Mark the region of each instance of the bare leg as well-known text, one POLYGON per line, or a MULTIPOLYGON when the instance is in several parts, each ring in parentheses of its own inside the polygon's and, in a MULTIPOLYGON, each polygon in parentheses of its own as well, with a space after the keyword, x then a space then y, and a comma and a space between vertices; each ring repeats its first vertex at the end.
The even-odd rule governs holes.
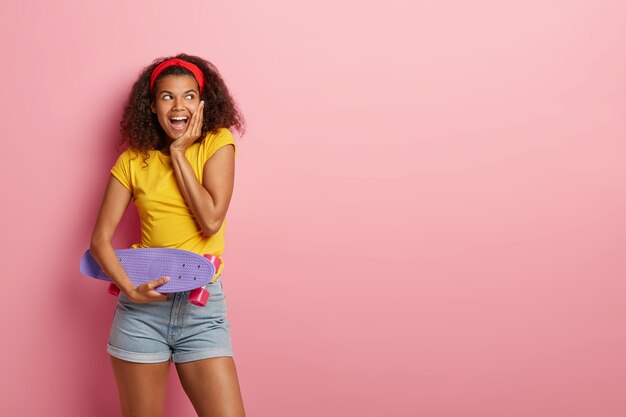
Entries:
POLYGON ((194 407, 199 417, 245 417, 244 408, 234 361, 232 357, 218 357, 184 363, 175 365, 183 387, 194 407))
POLYGON ((117 384, 123 417, 159 417, 162 415, 167 379, 169 368, 169 361, 153 364, 135 363, 121 360, 111 356, 112 365, 117 384))

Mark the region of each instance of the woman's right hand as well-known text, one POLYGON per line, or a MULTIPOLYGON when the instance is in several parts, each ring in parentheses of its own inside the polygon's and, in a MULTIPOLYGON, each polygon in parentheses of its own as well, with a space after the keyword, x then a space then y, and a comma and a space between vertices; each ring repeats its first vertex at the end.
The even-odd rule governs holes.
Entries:
POLYGON ((156 280, 144 283, 130 291, 125 293, 126 297, 132 302, 137 303, 145 303, 163 301, 167 301, 167 295, 160 293, 155 290, 156 287, 163 285, 169 281, 169 277, 165 276, 156 280))

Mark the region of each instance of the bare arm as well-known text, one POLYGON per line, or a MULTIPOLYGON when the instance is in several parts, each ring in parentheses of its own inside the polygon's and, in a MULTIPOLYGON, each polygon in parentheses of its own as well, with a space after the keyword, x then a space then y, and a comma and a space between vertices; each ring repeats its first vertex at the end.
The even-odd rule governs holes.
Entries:
POLYGON ((162 278, 143 284, 136 288, 131 282, 118 259, 111 244, 112 237, 123 215, 131 200, 132 194, 115 177, 110 175, 91 238, 90 248, 91 254, 107 275, 131 301, 136 302, 166 301, 168 297, 157 292, 154 288, 168 281, 162 278))
POLYGON ((184 155, 184 150, 171 149, 172 162, 178 184, 185 200, 191 209, 203 233, 208 236, 215 234, 220 228, 224 220, 231 200, 234 184, 234 148, 231 144, 217 150, 213 156, 204 165, 202 184, 199 182, 189 162, 184 155))

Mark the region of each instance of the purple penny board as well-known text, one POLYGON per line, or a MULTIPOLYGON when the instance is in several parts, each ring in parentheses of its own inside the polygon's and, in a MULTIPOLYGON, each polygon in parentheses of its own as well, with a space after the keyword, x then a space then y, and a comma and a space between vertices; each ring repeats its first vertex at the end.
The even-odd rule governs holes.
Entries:
MULTIPOLYGON (((216 272, 216 266, 208 258, 186 250, 167 248, 138 248, 134 249, 124 249, 114 250, 117 256, 132 283, 136 286, 166 276, 171 279, 165 284, 156 288, 158 292, 165 293, 188 291, 205 286, 211 281, 216 272)), ((90 277, 112 282, 110 278, 104 273, 88 249, 82 257, 80 265, 80 272, 90 277)))

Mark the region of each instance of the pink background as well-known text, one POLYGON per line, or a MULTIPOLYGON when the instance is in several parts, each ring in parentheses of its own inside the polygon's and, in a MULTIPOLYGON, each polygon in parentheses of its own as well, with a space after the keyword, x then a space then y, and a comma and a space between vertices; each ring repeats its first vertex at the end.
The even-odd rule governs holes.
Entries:
MULTIPOLYGON (((351 1, 147 1, 3 2, 0 8, 3 140, 1 227, 3 267, 1 416, 117 416, 117 395, 105 348, 115 301, 101 283, 80 276, 77 262, 87 246, 109 169, 117 155, 114 148, 122 104, 139 70, 157 57, 184 51, 211 59, 220 70, 248 119, 248 134, 239 140, 235 193, 229 213, 224 279, 237 363, 247 415, 275 417, 394 416, 457 417, 622 417, 626 415, 625 209, 626 5, 618 1, 351 1)), ((172 372, 166 406, 166 416, 193 416, 193 411, 172 372)), ((118 248, 138 240, 136 213, 128 212, 115 239, 118 248)))

